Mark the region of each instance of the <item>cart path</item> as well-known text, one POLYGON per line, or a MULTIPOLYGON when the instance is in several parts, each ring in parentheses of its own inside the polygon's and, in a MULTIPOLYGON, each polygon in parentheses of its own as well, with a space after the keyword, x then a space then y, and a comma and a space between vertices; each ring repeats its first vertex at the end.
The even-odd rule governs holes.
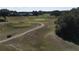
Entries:
POLYGON ((40 24, 40 25, 33 28, 22 33, 11 37, 7 39, 3 40, 0 41, 0 43, 3 43, 14 39, 22 36, 28 33, 39 29, 44 27, 45 25, 41 23, 40 24))

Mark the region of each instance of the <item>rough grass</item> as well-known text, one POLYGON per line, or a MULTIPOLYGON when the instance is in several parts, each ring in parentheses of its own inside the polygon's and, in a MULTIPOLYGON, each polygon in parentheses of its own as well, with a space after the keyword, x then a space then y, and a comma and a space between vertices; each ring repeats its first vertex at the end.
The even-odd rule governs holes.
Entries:
POLYGON ((52 30, 54 31, 53 27, 54 25, 54 23, 53 24, 49 22, 53 21, 54 22, 54 21, 55 20, 51 19, 55 17, 51 17, 47 16, 49 17, 36 16, 32 17, 33 16, 30 16, 26 18, 30 24, 31 23, 44 23, 45 25, 45 27, 33 32, 27 34, 22 37, 14 39, 14 40, 4 43, 10 45, 11 44, 17 48, 23 50, 45 50, 43 51, 48 50, 58 50, 58 47, 57 47, 51 43, 50 44, 49 35, 52 30), (28 19, 29 19, 30 20, 28 20, 28 19))
MULTIPOLYGON (((21 29, 26 26, 27 27, 33 25, 31 24, 40 23, 44 23, 45 25, 46 26, 40 29, 29 33, 23 36, 12 40, 4 43, 0 45, 0 50, 10 50, 8 51, 12 50, 16 50, 21 51, 19 50, 24 51, 54 51, 69 50, 79 50, 79 47, 78 47, 74 45, 64 41, 60 38, 55 35, 55 23, 54 23, 57 19, 57 18, 53 16, 44 15, 40 16, 35 16, 21 17, 7 17, 8 20, 10 24, 9 23, 8 27, 13 27, 8 29, 13 31, 13 28, 19 27, 20 26, 19 30, 21 27, 21 29)), ((10 30, 9 32, 11 33, 10 30)), ((1 31, 1 27, 0 29, 1 31)), ((20 29, 19 31, 21 31, 20 29)))
POLYGON ((27 34, 22 37, 14 39, 14 40, 7 42, 4 43, 5 46, 7 44, 9 46, 13 46, 15 49, 16 51, 16 49, 21 50, 57 50, 58 48, 59 47, 54 47, 56 46, 51 43, 50 44, 49 35, 51 32, 52 31, 54 31, 54 27, 53 29, 54 24, 54 20, 52 20, 56 17, 51 17, 47 15, 48 16, 44 15, 41 15, 43 16, 35 16, 21 17, 7 17, 7 18, 9 22, 8 27, 10 26, 11 28, 12 26, 11 30, 13 30, 13 28, 17 27, 21 27, 30 26, 31 22, 32 24, 37 23, 44 23, 45 25, 45 27, 33 32, 27 34))
POLYGON ((7 35, 12 35, 13 36, 17 34, 21 33, 25 31, 32 26, 35 25, 35 24, 28 21, 27 22, 27 18, 25 19, 25 17, 20 17, 22 18, 18 17, 7 17, 7 19, 9 23, 7 24, 1 24, 0 27, 0 40, 7 39, 7 35), (22 20, 23 18, 24 20, 22 20), (9 20, 9 18, 10 18, 10 19, 9 20), (12 18, 12 19, 11 20, 11 18, 12 18))

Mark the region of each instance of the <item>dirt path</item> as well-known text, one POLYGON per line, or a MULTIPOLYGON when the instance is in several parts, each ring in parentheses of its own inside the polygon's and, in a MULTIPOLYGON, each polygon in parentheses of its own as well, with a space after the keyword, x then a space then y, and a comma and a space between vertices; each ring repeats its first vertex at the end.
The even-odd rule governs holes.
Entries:
POLYGON ((0 43, 2 43, 6 42, 10 40, 12 40, 16 38, 20 37, 28 33, 36 30, 41 28, 45 26, 45 25, 40 23, 40 25, 36 27, 26 31, 26 32, 21 33, 21 34, 16 35, 10 38, 3 40, 0 41, 0 43))

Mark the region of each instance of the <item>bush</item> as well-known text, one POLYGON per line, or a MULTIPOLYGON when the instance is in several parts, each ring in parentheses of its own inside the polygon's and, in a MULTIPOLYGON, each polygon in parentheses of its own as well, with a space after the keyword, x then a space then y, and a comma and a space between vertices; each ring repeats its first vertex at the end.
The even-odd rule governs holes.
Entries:
POLYGON ((71 12, 67 13, 65 13, 59 17, 59 18, 56 23, 57 24, 56 29, 56 34, 65 40, 76 43, 77 44, 79 44, 79 15, 75 13, 71 12))

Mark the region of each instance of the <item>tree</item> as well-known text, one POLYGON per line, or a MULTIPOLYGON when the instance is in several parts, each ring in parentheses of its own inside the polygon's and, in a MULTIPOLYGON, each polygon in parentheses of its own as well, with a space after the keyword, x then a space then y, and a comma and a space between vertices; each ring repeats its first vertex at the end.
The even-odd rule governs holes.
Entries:
POLYGON ((1 9, 0 12, 0 16, 4 17, 5 21, 6 20, 6 16, 8 16, 9 12, 9 10, 7 9, 1 9))
POLYGON ((38 14, 41 15, 43 14, 43 11, 39 10, 41 11, 38 11, 38 14))
POLYGON ((37 11, 33 11, 32 13, 34 16, 38 16, 38 12, 37 11))
POLYGON ((61 14, 61 12, 57 10, 56 11, 52 11, 50 15, 60 16, 61 14))
POLYGON ((78 15, 79 11, 77 9, 75 10, 74 8, 74 12, 70 11, 67 13, 65 13, 59 17, 56 23, 57 24, 56 29, 56 33, 57 35, 65 40, 72 42, 76 43, 74 44, 79 44, 79 13, 78 15), (77 13, 76 14, 76 12, 77 12, 77 13))

